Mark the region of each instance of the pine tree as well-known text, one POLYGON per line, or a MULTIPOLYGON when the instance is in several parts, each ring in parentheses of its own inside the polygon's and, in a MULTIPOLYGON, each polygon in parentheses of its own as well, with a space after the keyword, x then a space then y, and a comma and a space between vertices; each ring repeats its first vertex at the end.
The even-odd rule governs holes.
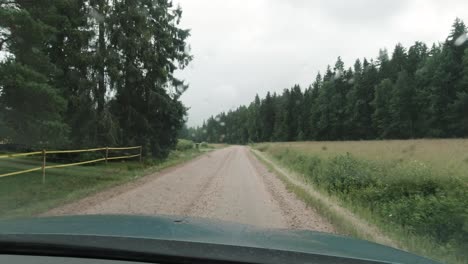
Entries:
POLYGON ((414 125, 415 117, 417 109, 414 104, 413 100, 414 94, 414 88, 410 83, 408 73, 404 70, 398 74, 398 77, 393 89, 392 97, 390 101, 390 110, 391 120, 389 126, 389 131, 387 135, 392 138, 410 138, 414 137, 414 125))
POLYGON ((180 8, 173 9, 170 1, 153 1, 131 0, 133 1, 115 1, 109 22, 113 25, 110 30, 110 43, 112 47, 112 53, 108 55, 117 62, 115 72, 119 73, 115 80, 116 94, 113 104, 112 111, 118 118, 122 133, 122 142, 127 145, 144 145, 144 152, 149 152, 155 156, 166 156, 171 147, 175 146, 177 132, 184 123, 183 118, 186 113, 186 109, 179 100, 180 95, 184 92, 187 87, 184 83, 174 77, 173 73, 177 69, 176 62, 181 69, 191 60, 191 56, 186 52, 186 42, 189 32, 178 28, 181 12, 180 8))
POLYGON ((348 114, 347 124, 349 136, 353 139, 367 139, 375 137, 372 124, 372 117, 373 109, 371 103, 374 98, 374 88, 378 80, 378 73, 375 65, 368 63, 366 59, 363 67, 358 59, 357 60, 354 66, 354 75, 351 82, 352 87, 347 96, 347 108, 348 114))
POLYGON ((332 111, 330 102, 334 92, 333 81, 324 81, 321 88, 320 87, 319 94, 317 100, 317 107, 316 116, 317 120, 316 129, 316 138, 319 140, 332 140, 336 138, 336 131, 333 130, 332 123, 332 111))
POLYGON ((290 93, 288 89, 284 89, 282 96, 278 96, 277 100, 275 100, 275 124, 274 128, 273 137, 274 141, 288 141, 288 120, 289 116, 287 110, 288 103, 289 101, 290 93))
POLYGON ((290 96, 288 98, 287 109, 286 109, 288 118, 287 116, 288 123, 287 125, 288 129, 288 133, 287 140, 292 141, 297 140, 299 135, 303 136, 302 125, 302 113, 303 95, 301 89, 299 85, 296 85, 291 88, 290 92, 290 96))
POLYGON ((320 118, 319 104, 318 100, 320 92, 322 85, 322 78, 320 73, 319 72, 316 76, 315 80, 312 85, 311 90, 310 103, 311 107, 308 111, 310 111, 310 121, 309 119, 310 134, 309 138, 312 139, 318 139, 319 137, 319 126, 318 126, 320 118))
POLYGON ((388 137, 391 121, 390 101, 392 97, 393 89, 393 82, 389 79, 384 79, 380 84, 376 86, 374 100, 371 102, 375 110, 372 116, 373 124, 379 138, 386 138, 388 137))
POLYGON ((261 105, 260 113, 262 132, 261 141, 267 142, 272 140, 273 133, 275 125, 275 107, 274 100, 271 95, 269 91, 266 96, 261 105))
POLYGON ((429 125, 428 121, 430 117, 430 85, 429 81, 434 68, 433 60, 427 47, 424 43, 417 42, 408 49, 408 72, 410 80, 410 85, 414 86, 414 92, 413 101, 414 107, 419 110, 415 113, 414 128, 414 136, 420 138, 428 135, 429 125))
POLYGON ((47 21, 56 15, 54 5, 45 1, 13 1, 0 4, 0 28, 6 28, 9 33, 3 33, 1 47, 12 55, 4 62, 0 64, 0 85, 1 89, 0 106, 2 110, 2 123, 8 127, 5 131, 10 133, 1 136, 8 141, 17 143, 43 147, 48 146, 58 147, 67 144, 69 127, 65 124, 63 116, 66 106, 65 101, 59 89, 54 86, 54 79, 58 74, 48 55, 48 49, 51 40, 55 38, 57 29, 47 21))
POLYGON ((379 54, 377 58, 376 65, 378 67, 379 71, 379 79, 382 80, 386 78, 390 78, 392 74, 392 70, 391 68, 390 61, 387 49, 381 49, 380 51, 379 49, 379 54))
POLYGON ((389 78, 394 82, 396 81, 400 72, 407 69, 408 63, 408 59, 406 51, 406 50, 400 43, 396 45, 392 54, 392 57, 389 63, 390 73, 390 74, 389 78))
POLYGON ((463 60, 463 77, 458 84, 458 89, 457 93, 456 98, 452 104, 450 105, 450 109, 452 114, 451 119, 451 127, 455 136, 460 137, 468 137, 468 48, 465 48, 465 54, 463 60))
POLYGON ((255 97, 254 102, 249 105, 248 110, 248 116, 247 121, 249 137, 249 141, 253 142, 257 142, 261 139, 262 129, 260 119, 260 115, 261 103, 258 94, 255 97))
POLYGON ((431 93, 431 100, 430 104, 431 110, 430 129, 430 136, 441 137, 449 137, 454 136, 453 129, 450 124, 453 123, 452 118, 455 114, 451 112, 452 108, 448 107, 455 101, 460 88, 456 84, 462 79, 463 71, 463 65, 462 61, 464 49, 467 44, 459 45, 455 43, 458 38, 466 32, 466 26, 458 17, 453 24, 451 33, 443 45, 436 62, 437 66, 432 76, 430 84, 432 88, 431 93))

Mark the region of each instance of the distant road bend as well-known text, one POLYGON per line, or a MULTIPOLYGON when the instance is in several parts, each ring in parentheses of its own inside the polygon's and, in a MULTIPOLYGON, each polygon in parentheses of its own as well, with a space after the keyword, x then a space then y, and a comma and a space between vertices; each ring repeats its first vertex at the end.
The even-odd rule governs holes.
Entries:
POLYGON ((110 214, 171 215, 205 217, 265 227, 282 228, 307 229, 328 232, 335 232, 334 228, 322 217, 295 197, 293 193, 287 192, 285 185, 251 154, 247 147, 239 146, 232 146, 205 154, 198 158, 183 165, 144 177, 136 181, 104 191, 70 204, 49 211, 46 215, 91 214, 110 214))

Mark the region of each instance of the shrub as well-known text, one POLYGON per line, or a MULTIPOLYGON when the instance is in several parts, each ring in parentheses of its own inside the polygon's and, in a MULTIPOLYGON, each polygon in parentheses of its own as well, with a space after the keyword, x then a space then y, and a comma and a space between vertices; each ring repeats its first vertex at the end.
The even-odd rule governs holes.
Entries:
POLYGON ((346 155, 340 155, 331 159, 328 163, 323 173, 322 181, 326 183, 327 189, 330 192, 336 193, 340 195, 346 195, 353 191, 357 191, 373 185, 376 183, 372 175, 372 173, 368 166, 365 162, 356 159, 349 154, 346 155))
POLYGON ((185 151, 193 148, 194 147, 194 143, 190 140, 180 139, 177 141, 176 150, 181 151, 185 151))

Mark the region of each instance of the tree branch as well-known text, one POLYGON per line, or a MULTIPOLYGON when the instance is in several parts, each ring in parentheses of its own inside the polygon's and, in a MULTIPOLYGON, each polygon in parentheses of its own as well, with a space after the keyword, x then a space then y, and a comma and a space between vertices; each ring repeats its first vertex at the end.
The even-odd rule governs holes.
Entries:
POLYGON ((3 45, 12 38, 10 37, 6 37, 8 38, 2 39, 0 41, 0 51, 3 50, 3 45))

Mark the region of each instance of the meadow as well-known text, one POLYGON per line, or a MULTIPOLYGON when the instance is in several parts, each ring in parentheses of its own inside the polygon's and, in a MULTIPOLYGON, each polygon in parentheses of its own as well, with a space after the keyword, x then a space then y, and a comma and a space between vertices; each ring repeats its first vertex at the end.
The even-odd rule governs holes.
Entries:
POLYGON ((458 139, 445 139, 443 140, 401 140, 367 141, 301 142, 268 143, 256 144, 255 148, 265 153, 281 165, 295 172, 306 182, 325 193, 335 198, 362 218, 376 225, 403 248, 447 262, 466 263, 468 257, 468 140, 458 139))

